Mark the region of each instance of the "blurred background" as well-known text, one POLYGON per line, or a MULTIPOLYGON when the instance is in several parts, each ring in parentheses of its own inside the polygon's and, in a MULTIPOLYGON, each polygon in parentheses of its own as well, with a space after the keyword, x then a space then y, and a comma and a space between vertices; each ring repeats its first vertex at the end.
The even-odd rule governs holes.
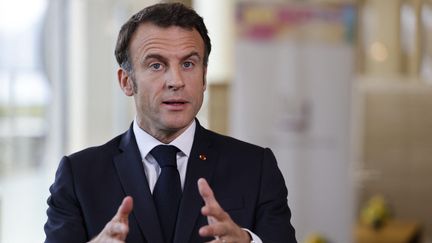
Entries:
MULTIPOLYGON (((359 242, 432 242, 432 0, 260 0, 220 0, 216 1, 192 0, 182 2, 196 9, 206 22, 214 49, 210 56, 205 103, 198 117, 207 128, 274 149, 289 190, 288 199, 299 242, 332 242, 336 243, 359 242)), ((134 13, 145 6, 158 2, 147 0, 0 0, 0 243, 40 242, 44 240, 43 225, 46 220, 46 200, 61 156, 105 141, 126 130, 134 117, 133 101, 121 93, 116 78, 117 65, 113 54, 117 34, 121 25, 134 13)))

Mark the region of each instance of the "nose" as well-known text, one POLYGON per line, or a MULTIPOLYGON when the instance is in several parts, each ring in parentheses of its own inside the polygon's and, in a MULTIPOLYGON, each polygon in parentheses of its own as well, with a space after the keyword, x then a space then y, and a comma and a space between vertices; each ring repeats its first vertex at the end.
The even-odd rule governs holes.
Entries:
POLYGON ((176 67, 172 68, 167 72, 166 81, 166 85, 168 89, 173 90, 177 90, 185 86, 183 79, 180 68, 174 68, 176 67))

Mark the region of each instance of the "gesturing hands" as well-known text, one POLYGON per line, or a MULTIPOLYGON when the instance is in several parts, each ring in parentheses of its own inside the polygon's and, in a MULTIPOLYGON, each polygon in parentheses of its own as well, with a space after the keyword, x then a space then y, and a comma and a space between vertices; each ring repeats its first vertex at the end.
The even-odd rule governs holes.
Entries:
POLYGON ((123 200, 117 211, 116 215, 106 224, 104 228, 94 239, 89 242, 92 243, 100 243, 105 242, 120 243, 125 242, 125 240, 129 231, 128 220, 128 215, 132 212, 133 206, 133 201, 132 197, 128 196, 123 199, 123 200))
MULTIPOLYGON (((251 240, 250 236, 245 230, 241 229, 221 207, 215 198, 212 190, 205 179, 201 178, 198 181, 198 186, 199 192, 205 203, 205 204, 201 209, 201 213, 208 218, 209 225, 204 226, 200 228, 199 233, 202 237, 215 237, 215 240, 211 241, 213 243, 230 243, 234 242, 239 243, 249 243, 251 240)), ((123 200, 115 216, 106 224, 104 228, 90 243, 97 243, 106 242, 121 243, 125 242, 125 240, 129 231, 128 218, 129 214, 132 212, 133 206, 133 201, 132 197, 128 196, 123 199, 123 200)))
POLYGON ((245 230, 241 229, 221 207, 215 198, 212 190, 205 179, 201 178, 198 181, 198 186, 199 192, 205 203, 204 207, 202 207, 201 212, 204 216, 207 216, 209 224, 200 228, 199 234, 204 237, 215 237, 215 240, 210 242, 217 243, 230 243, 234 242, 239 243, 245 242, 246 243, 252 242, 250 236, 245 230))

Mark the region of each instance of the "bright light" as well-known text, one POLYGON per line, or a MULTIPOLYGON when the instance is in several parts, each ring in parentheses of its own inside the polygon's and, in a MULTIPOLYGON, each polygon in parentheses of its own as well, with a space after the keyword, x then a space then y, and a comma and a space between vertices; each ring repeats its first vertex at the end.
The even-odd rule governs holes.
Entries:
POLYGON ((370 48, 370 54, 373 59, 379 62, 382 62, 386 60, 388 56, 388 50, 386 46, 382 43, 377 41, 372 44, 370 48))
POLYGON ((48 83, 45 77, 42 73, 35 71, 37 72, 22 72, 13 80, 14 84, 13 89, 13 95, 15 98, 16 105, 21 106, 30 106, 32 105, 43 106, 48 104, 50 95, 50 88, 48 83))
POLYGON ((35 21, 39 20, 41 16, 44 12, 47 6, 46 0, 0 0, 0 32, 9 33, 19 32, 32 25, 35 21))

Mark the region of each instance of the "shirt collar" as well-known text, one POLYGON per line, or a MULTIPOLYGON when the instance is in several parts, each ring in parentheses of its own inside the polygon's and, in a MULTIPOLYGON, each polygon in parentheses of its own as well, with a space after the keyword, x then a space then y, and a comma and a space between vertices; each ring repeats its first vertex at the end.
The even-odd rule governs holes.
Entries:
MULTIPOLYGON (((146 157, 151 150, 158 145, 164 144, 149 134, 139 127, 135 119, 133 123, 133 130, 136 140, 142 159, 146 158, 146 157)), ((169 144, 177 147, 184 155, 189 157, 192 147, 196 126, 196 121, 194 120, 185 131, 169 144)))

